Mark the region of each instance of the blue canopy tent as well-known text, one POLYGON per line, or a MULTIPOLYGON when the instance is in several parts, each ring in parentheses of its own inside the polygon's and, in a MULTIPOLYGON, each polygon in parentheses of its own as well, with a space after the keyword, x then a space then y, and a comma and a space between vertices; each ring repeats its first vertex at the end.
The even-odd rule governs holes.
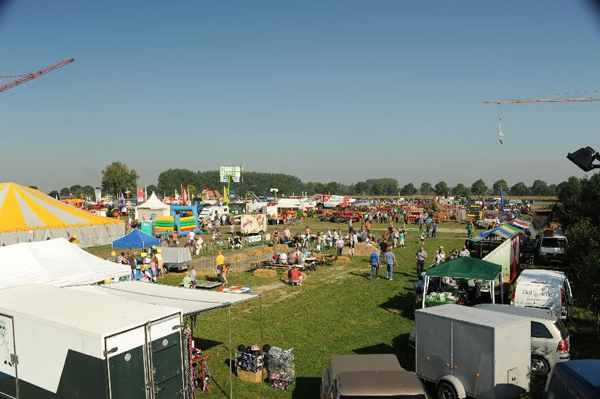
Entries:
POLYGON ((112 243, 113 248, 147 248, 151 247, 155 245, 160 245, 161 240, 144 233, 140 229, 135 229, 123 237, 116 240, 112 243))

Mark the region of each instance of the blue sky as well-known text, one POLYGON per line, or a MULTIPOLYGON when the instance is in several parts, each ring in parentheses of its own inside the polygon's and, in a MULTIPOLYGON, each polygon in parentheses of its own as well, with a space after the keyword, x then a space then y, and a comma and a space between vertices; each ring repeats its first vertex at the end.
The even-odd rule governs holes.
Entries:
POLYGON ((529 184, 538 178, 553 184, 584 173, 566 159, 566 154, 588 145, 600 150, 600 103, 516 105, 484 105, 481 101, 520 98, 548 98, 556 94, 590 96, 600 89, 600 15, 585 1, 540 0, 491 2, 473 1, 452 2, 393 0, 295 1, 67 1, 9 1, 0 11, 0 75, 14 75, 35 71, 65 58, 76 58, 74 63, 50 75, 0 94, 0 135, 4 154, 0 159, 0 180, 38 186, 46 191, 76 184, 99 186, 103 167, 118 159, 139 172, 141 185, 155 184, 159 173, 169 168, 209 170, 242 162, 246 170, 288 173, 307 181, 354 183, 368 178, 395 177, 400 184, 443 181, 470 185, 481 177, 490 186, 498 179, 529 184), (498 111, 504 122, 505 145, 498 143, 498 111))

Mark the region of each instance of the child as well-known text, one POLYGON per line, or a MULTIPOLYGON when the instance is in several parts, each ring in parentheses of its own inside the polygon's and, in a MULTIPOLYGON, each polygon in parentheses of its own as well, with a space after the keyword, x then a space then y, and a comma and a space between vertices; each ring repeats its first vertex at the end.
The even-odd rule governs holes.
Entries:
POLYGON ((421 232, 420 239, 420 244, 423 245, 425 240, 425 236, 424 232, 421 232))

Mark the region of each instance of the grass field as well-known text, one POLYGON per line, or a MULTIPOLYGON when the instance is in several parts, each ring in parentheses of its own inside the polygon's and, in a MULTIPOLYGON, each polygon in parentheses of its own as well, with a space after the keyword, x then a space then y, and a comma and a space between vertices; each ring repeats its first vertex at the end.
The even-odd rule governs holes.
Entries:
MULTIPOLYGON (((220 309, 199 315, 194 332, 198 345, 210 356, 208 363, 213 377, 211 397, 218 398, 230 397, 229 352, 234 353, 238 345, 268 344, 286 349, 293 347, 295 352, 297 381, 291 390, 284 392, 270 388, 267 383, 257 384, 243 382, 232 376, 234 398, 313 398, 319 395, 320 378, 332 354, 392 353, 397 355, 403 367, 414 371, 414 352, 408 345, 408 336, 414 327, 414 299, 411 286, 416 280, 414 255, 419 245, 419 234, 411 224, 408 228, 407 249, 395 249, 399 265, 394 271, 394 280, 368 280, 369 266, 367 257, 353 257, 349 263, 321 267, 309 275, 302 286, 289 286, 281 282, 281 273, 277 278, 265 279, 253 277, 252 272, 229 274, 229 280, 232 285, 253 286, 252 292, 261 294, 263 298, 233 306, 229 309, 220 309), (229 310, 231 317, 231 348, 229 347, 228 328, 229 310)), ((570 326, 572 358, 599 358, 600 350, 593 315, 581 308, 576 308, 574 323, 570 326)), ((452 248, 462 246, 466 237, 465 224, 445 223, 439 226, 438 238, 425 241, 425 248, 431 260, 438 245, 445 245, 447 255, 452 248)), ((307 224, 314 231, 325 231, 329 228, 341 228, 344 233, 348 230, 346 224, 321 223, 309 219, 302 225, 291 226, 292 231, 303 231, 307 224)), ((539 379, 532 382, 532 390, 527 397, 540 398, 545 380, 539 379)), ((175 286, 181 282, 183 274, 170 273, 158 282, 175 286)), ((92 250, 98 254, 108 254, 111 248, 103 247, 92 250)), ((374 224, 374 230, 382 232, 388 225, 374 224)), ((577 300, 577 292, 574 286, 574 295, 577 300)), ((385 275, 384 267, 379 274, 385 275)))

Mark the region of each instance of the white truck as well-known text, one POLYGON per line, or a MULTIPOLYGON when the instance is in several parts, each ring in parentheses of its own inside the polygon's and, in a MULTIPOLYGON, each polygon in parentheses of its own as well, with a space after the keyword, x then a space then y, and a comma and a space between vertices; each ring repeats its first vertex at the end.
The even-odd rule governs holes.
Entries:
POLYGON ((415 314, 416 322, 416 374, 421 378, 436 384, 436 390, 439 398, 450 399, 464 398, 468 396, 475 398, 490 399, 514 398, 528 391, 530 382, 531 334, 531 325, 527 318, 506 314, 501 314, 464 306, 451 304, 417 310, 415 314))
POLYGON ((241 214, 240 227, 242 235, 258 234, 267 232, 267 214, 241 214))
POLYGON ((81 399, 155 399, 180 398, 185 386, 184 379, 182 337, 182 314, 178 309, 138 302, 106 295, 95 294, 40 284, 32 284, 0 290, 0 397, 23 399, 58 398, 81 399))
POLYGON ((207 206, 203 207, 198 217, 198 222, 202 222, 207 219, 213 221, 217 218, 221 218, 221 215, 230 213, 229 206, 214 206, 207 206))

